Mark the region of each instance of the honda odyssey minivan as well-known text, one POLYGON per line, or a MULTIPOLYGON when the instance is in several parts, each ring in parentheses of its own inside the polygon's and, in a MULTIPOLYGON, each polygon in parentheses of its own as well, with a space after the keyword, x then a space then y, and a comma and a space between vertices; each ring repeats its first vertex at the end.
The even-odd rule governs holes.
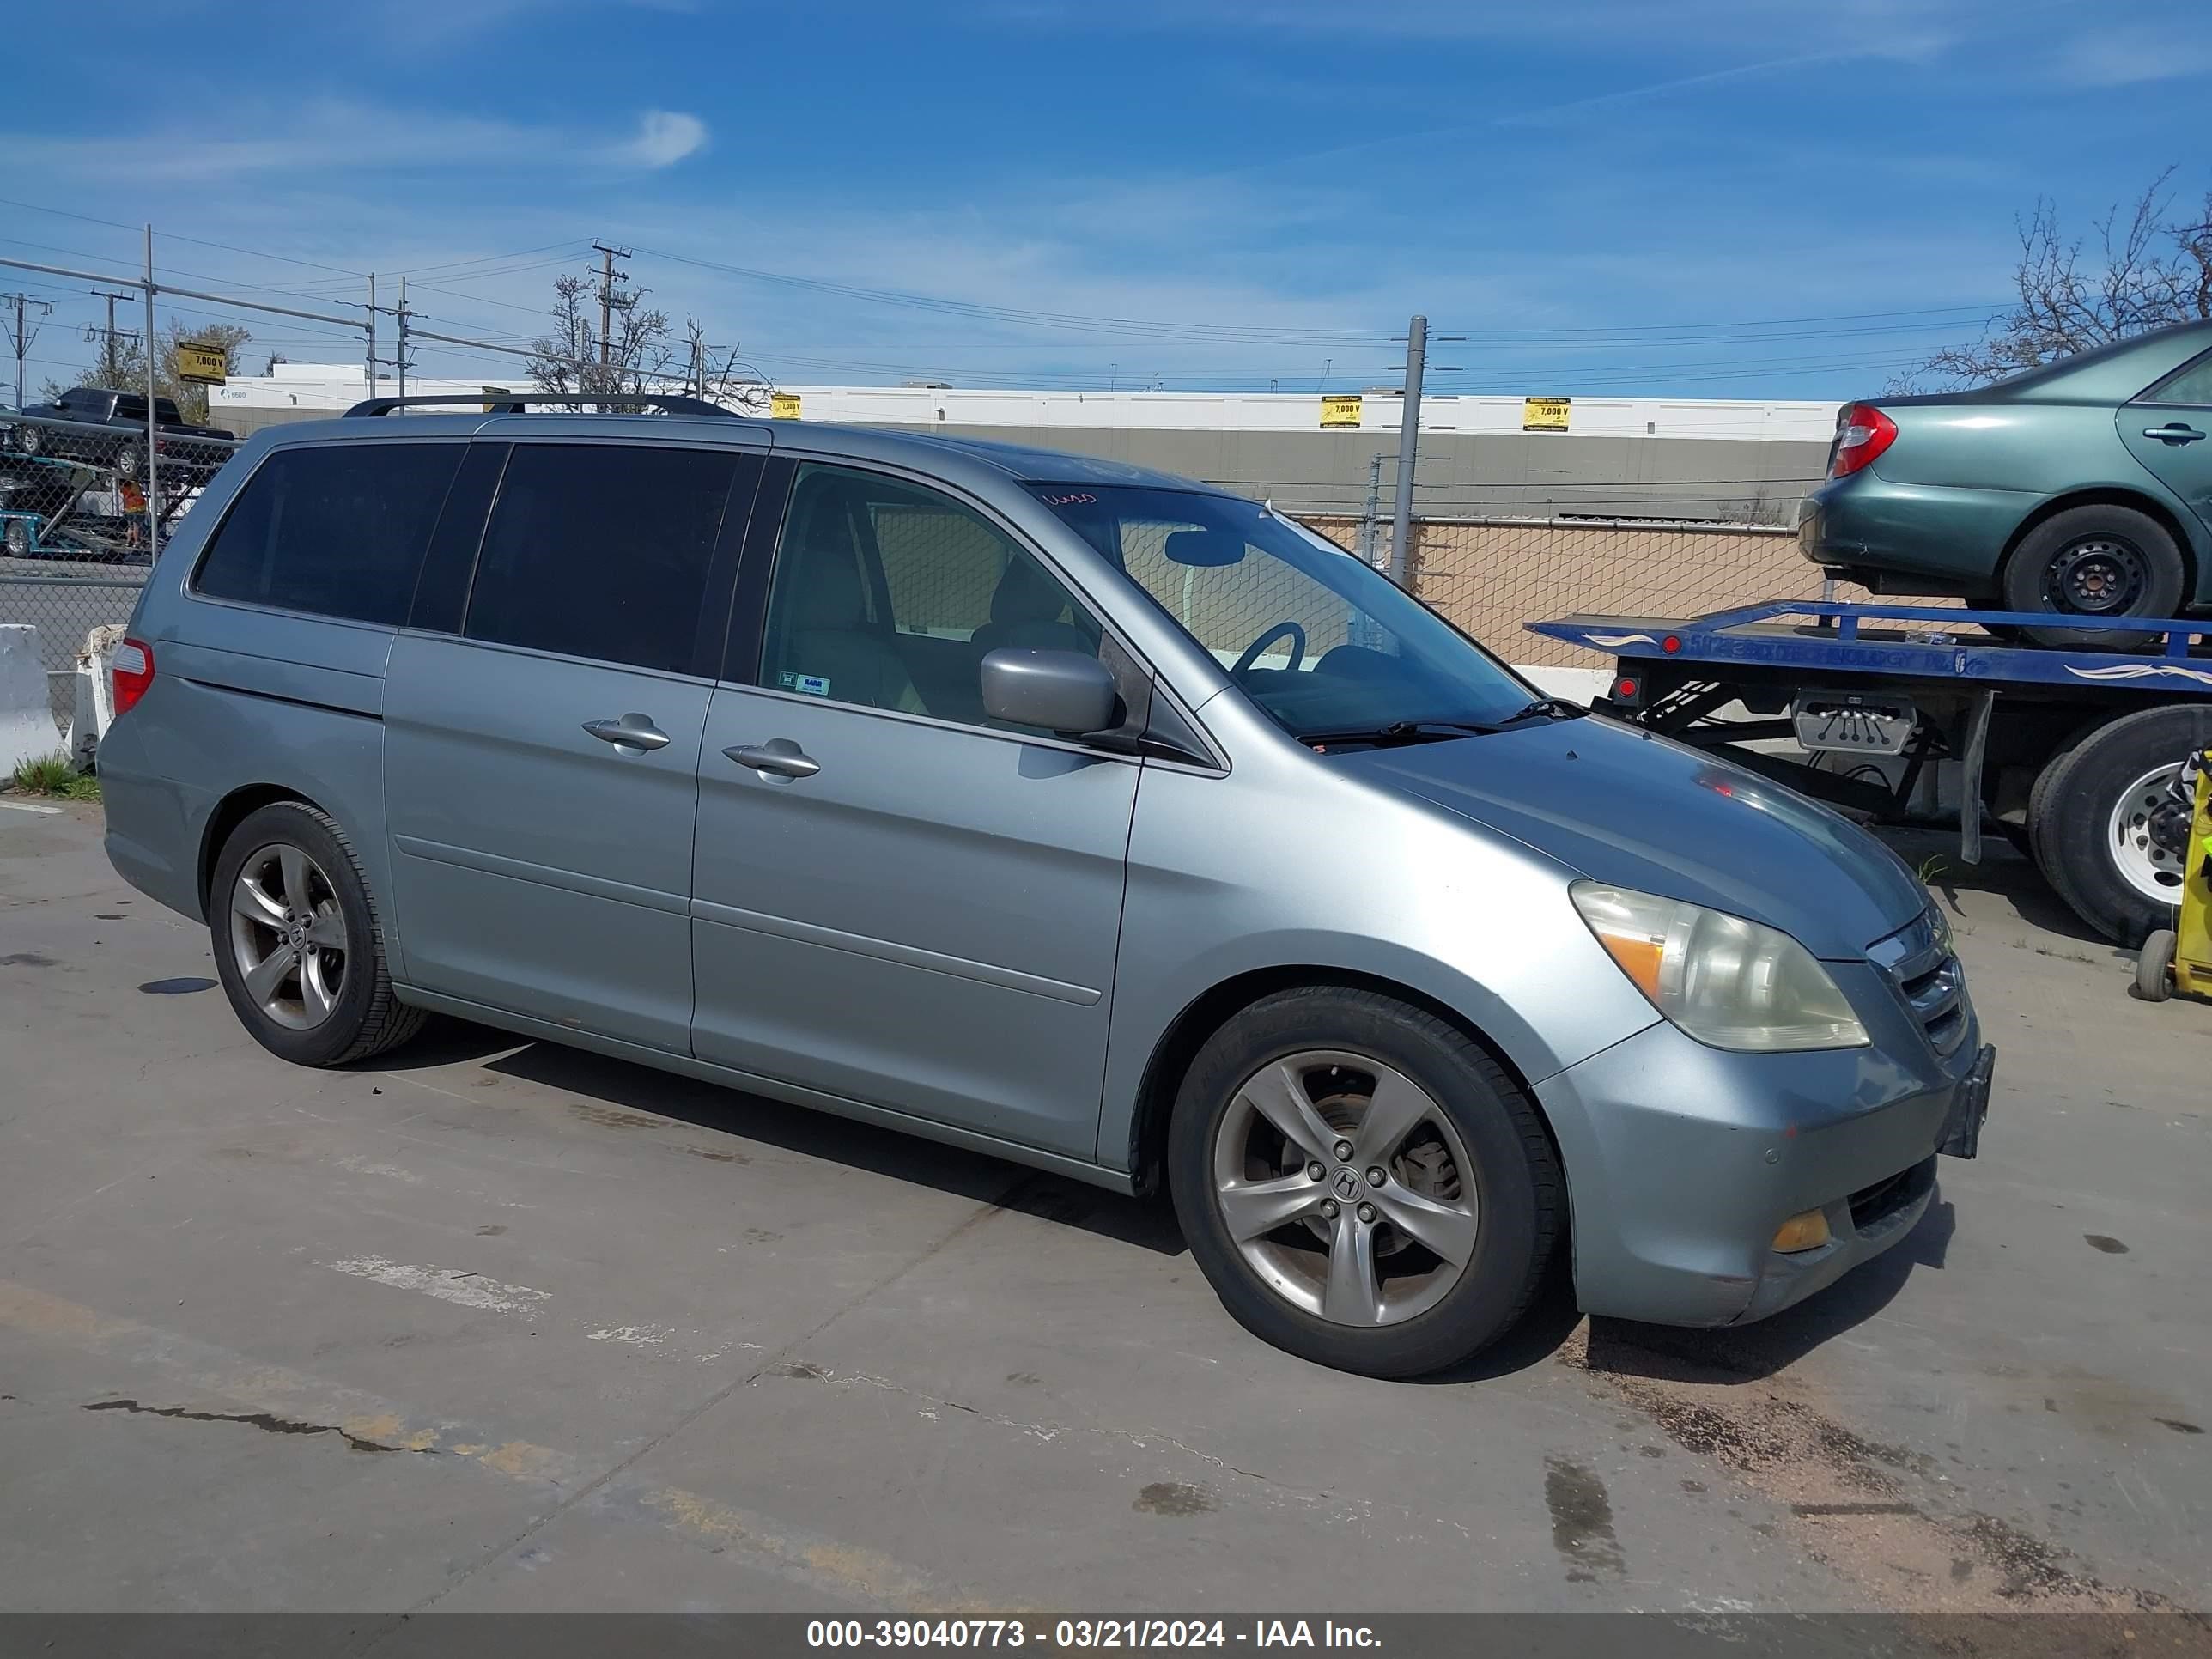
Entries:
POLYGON ((114 667, 118 716, 99 753, 112 863, 136 887, 206 926, 236 1015, 275 1055, 309 1066, 362 1060, 443 1012, 938 1139, 1133 1194, 1167 1188, 1196 1260, 1233 1317, 1294 1354, 1382 1376, 1451 1366, 1510 1328, 1558 1261, 1589 1312, 1711 1327, 1769 1316, 1901 1240, 1929 1203, 1937 1152, 1973 1153, 1992 1069, 1945 925, 1910 870, 1844 819, 1739 769, 1545 696, 1376 571, 1259 502, 1107 461, 990 444, 738 418, 679 399, 636 399, 660 413, 383 414, 393 400, 257 434, 213 483, 153 572, 114 667))

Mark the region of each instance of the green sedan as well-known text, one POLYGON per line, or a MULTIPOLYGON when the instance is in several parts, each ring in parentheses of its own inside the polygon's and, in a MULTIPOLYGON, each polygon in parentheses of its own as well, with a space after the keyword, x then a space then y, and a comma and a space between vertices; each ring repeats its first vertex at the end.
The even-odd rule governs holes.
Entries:
MULTIPOLYGON (((1830 477, 1802 506, 1798 540, 1807 558, 1881 595, 1946 595, 2014 611, 2169 618, 2212 607, 2212 321, 2163 329, 1968 392, 1856 403, 1844 408, 1831 453, 1830 477)), ((2118 628, 2024 629, 2035 642, 2094 649, 2140 649, 2144 633, 2118 628)))

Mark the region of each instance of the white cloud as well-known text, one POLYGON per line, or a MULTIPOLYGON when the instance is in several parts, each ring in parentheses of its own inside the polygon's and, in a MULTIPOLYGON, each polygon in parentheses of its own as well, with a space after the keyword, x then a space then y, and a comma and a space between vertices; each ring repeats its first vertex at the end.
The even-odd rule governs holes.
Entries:
POLYGON ((2212 70, 2212 45, 2179 43, 2168 35, 2142 32, 2108 32, 2077 39, 2063 51, 2058 65, 2059 77, 2069 83, 2094 87, 2118 87, 2192 76, 2212 70))
POLYGON ((704 148, 709 136, 705 124, 695 115, 678 112, 649 109, 641 117, 636 135, 616 151, 618 160, 653 169, 669 167, 704 148))
POLYGON ((663 169, 702 149, 710 137, 704 123, 688 112, 645 111, 627 138, 600 130, 552 126, 328 98, 313 98, 294 106, 242 104, 230 113, 228 137, 210 137, 202 126, 176 127, 145 139, 0 131, 0 151, 42 177, 75 181, 206 185, 253 178, 355 173, 453 174, 585 167, 663 169))

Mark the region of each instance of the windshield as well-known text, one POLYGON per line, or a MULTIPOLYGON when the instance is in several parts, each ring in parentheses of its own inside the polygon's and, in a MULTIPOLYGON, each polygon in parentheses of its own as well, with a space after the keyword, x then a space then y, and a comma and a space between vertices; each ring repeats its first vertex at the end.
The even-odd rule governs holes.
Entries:
POLYGON ((1358 559, 1251 501, 1209 493, 1131 486, 1033 485, 1036 495, 1115 565, 1231 672, 1236 684, 1277 723, 1297 737, 1378 731, 1410 723, 1486 725, 1511 720, 1526 711, 1534 693, 1457 630, 1358 559))

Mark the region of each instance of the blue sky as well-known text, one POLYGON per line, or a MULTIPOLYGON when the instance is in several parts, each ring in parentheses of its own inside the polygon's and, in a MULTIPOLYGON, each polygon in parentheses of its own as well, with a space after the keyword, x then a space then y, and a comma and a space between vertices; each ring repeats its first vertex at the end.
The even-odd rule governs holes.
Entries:
MULTIPOLYGON (((2046 194, 2078 228, 2172 162, 2180 200, 2212 190, 2212 6, 2095 9, 2072 0, 988 0, 939 6, 883 0, 356 0, 348 5, 143 0, 82 12, 37 6, 10 20, 14 72, 0 111, 0 196, 85 218, 0 204, 0 254, 102 270, 137 261, 137 222, 155 222, 158 264, 180 284, 359 302, 362 272, 410 270, 410 301, 436 331, 510 343, 532 335, 557 270, 580 268, 595 237, 632 246, 634 277, 775 380, 1350 389, 1392 382, 1408 313, 1468 340, 1436 347, 1434 391, 1838 398, 1872 389, 1938 344, 1972 334, 2007 295, 2016 212, 2046 194), (156 65, 143 94, 129 70, 146 41, 156 65)), ((0 270, 0 284, 57 302, 31 352, 31 385, 85 361, 83 285, 0 270)), ((248 318, 260 346, 298 361, 358 358, 335 328, 248 318)), ((513 359, 424 346, 417 373, 512 378, 513 359)))

